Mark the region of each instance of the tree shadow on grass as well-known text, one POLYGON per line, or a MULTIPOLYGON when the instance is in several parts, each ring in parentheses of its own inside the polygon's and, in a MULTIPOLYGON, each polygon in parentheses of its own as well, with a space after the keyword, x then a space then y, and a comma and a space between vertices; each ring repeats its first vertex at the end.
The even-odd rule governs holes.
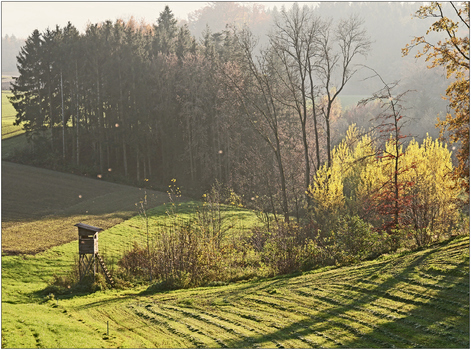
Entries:
MULTIPOLYGON (((469 348, 469 294, 466 294, 462 307, 448 300, 450 295, 459 294, 459 286, 467 283, 469 291, 469 274, 464 276, 454 272, 464 268, 465 263, 459 264, 446 275, 448 279, 447 286, 427 302, 413 299, 408 299, 389 293, 403 280, 410 280, 418 267, 427 263, 428 258, 440 248, 436 248, 428 251, 416 258, 398 273, 375 285, 373 289, 366 291, 354 285, 350 286, 362 293, 361 297, 353 300, 347 305, 336 304, 329 297, 324 300, 333 305, 325 311, 314 313, 302 320, 254 339, 255 343, 287 341, 294 338, 303 338, 313 334, 323 338, 335 347, 350 348, 362 348, 379 347, 384 348, 401 347, 426 347, 430 348, 463 347, 469 348), (363 309, 378 300, 384 298, 405 304, 413 304, 413 309, 403 318, 399 317, 392 321, 387 317, 396 310, 388 310, 385 321, 379 325, 370 325, 371 332, 364 334, 360 333, 352 326, 342 320, 349 319, 348 312, 354 310, 363 309), (347 340, 337 339, 330 330, 332 326, 341 329, 349 335, 347 340), (453 319, 453 324, 448 323, 439 317, 447 316, 453 319)), ((244 345, 244 341, 234 341, 227 345, 232 348, 237 348, 244 345)), ((381 264, 380 270, 390 264, 396 264, 396 261, 388 261, 381 264)), ((363 320, 352 319, 353 322, 360 322, 363 320)))
MULTIPOLYGON (((455 276, 456 272, 460 271, 465 267, 466 263, 462 263, 446 273, 448 287, 444 288, 427 301, 415 300, 412 301, 415 307, 407 313, 401 313, 406 317, 400 317, 393 321, 386 322, 366 335, 370 338, 379 338, 385 334, 397 334, 406 339, 410 344, 403 344, 391 343, 397 346, 408 346, 431 348, 469 348, 470 344, 469 339, 469 293, 465 296, 459 285, 467 282, 469 291, 469 276, 455 276), (456 302, 456 298, 461 298, 461 302, 456 302)), ((408 300, 397 296, 388 295, 387 297, 392 300, 404 303, 412 303, 408 300)), ((356 341, 352 341, 344 344, 347 348, 356 346, 356 341)))

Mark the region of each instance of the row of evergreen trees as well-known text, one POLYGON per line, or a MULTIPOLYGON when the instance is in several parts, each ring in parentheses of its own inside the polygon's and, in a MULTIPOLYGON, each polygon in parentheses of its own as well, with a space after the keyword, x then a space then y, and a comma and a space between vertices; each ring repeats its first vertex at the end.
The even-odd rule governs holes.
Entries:
POLYGON ((196 178, 204 179, 202 171, 226 176, 220 163, 218 172, 209 164, 200 164, 195 155, 199 149, 210 148, 216 161, 225 157, 216 157, 226 146, 222 145, 221 127, 217 121, 217 107, 212 99, 216 99, 211 65, 216 56, 222 56, 230 50, 223 34, 212 35, 209 31, 200 45, 190 34, 186 26, 179 27, 168 6, 161 14, 155 25, 138 24, 132 19, 127 22, 120 20, 89 25, 84 34, 80 34, 72 24, 41 33, 37 30, 28 38, 18 57, 19 77, 13 85, 11 101, 17 112, 16 123, 23 125, 38 151, 53 153, 66 162, 93 167, 101 174, 112 172, 140 181, 146 178, 163 179, 177 177, 183 180, 193 179, 191 185, 196 186, 196 178), (198 128, 204 128, 207 135, 194 136, 198 128), (205 115, 195 126, 198 112, 205 115))
MULTIPOLYGON (((257 111, 256 105, 267 97, 257 91, 254 81, 260 78, 250 73, 245 50, 237 31, 230 28, 214 34, 208 28, 199 43, 190 34, 186 25, 179 26, 168 6, 153 25, 120 20, 89 25, 83 35, 71 24, 41 33, 37 30, 28 38, 18 57, 19 77, 13 85, 11 101, 17 112, 16 123, 24 126, 36 156, 60 166, 74 167, 79 171, 96 174, 101 178, 114 177, 134 183, 144 183, 162 188, 175 177, 187 193, 206 191, 216 181, 234 189, 254 203, 256 198, 263 210, 287 213, 301 210, 306 189, 305 176, 306 142, 313 143, 312 119, 304 127, 309 139, 303 140, 295 112, 281 101, 276 101, 278 118, 276 129, 266 122, 263 111, 257 111), (276 134, 278 146, 274 154, 272 132, 276 134), (241 101, 241 89, 245 89, 245 101, 241 101)), ((320 131, 318 142, 325 146, 325 135, 320 131)), ((278 72, 269 78, 282 84, 278 72)), ((327 150, 321 149, 321 155, 326 159, 327 150)), ((320 160, 315 157, 310 160, 319 164, 320 160)))

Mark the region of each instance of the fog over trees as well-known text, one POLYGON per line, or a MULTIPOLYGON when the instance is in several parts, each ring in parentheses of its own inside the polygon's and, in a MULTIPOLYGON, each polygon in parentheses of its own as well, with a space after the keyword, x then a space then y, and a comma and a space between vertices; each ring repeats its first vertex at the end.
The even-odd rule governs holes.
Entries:
MULTIPOLYGON (((217 182, 233 189, 247 204, 265 211, 282 214, 287 222, 292 215, 300 218, 311 198, 313 179, 323 166, 333 167, 332 151, 344 138, 350 125, 355 123, 362 133, 376 126, 375 118, 381 109, 380 102, 356 107, 356 102, 390 84, 398 87, 391 97, 402 96, 405 120, 401 133, 415 138, 420 143, 428 135, 439 136, 434 124, 446 115, 448 105, 441 98, 449 83, 442 68, 427 69, 426 63, 409 56, 403 58, 401 50, 413 37, 426 32, 431 23, 412 17, 419 5, 412 3, 369 3, 321 2, 318 6, 304 7, 296 5, 266 10, 263 5, 216 2, 190 14, 188 21, 177 22, 169 6, 160 14, 154 23, 139 23, 133 19, 90 24, 82 34, 70 23, 65 27, 33 31, 17 54, 18 79, 13 83, 11 100, 17 112, 16 122, 25 128, 31 148, 24 154, 14 156, 39 164, 136 184, 165 188, 170 179, 176 178, 182 189, 190 194, 201 194, 217 182), (383 80, 376 79, 368 67, 373 68, 383 80)), ((18 40, 5 36, 2 40, 2 57, 15 50, 18 40)), ((2 63, 2 70, 10 70, 11 63, 7 57, 2 63)))
POLYGON ((6 35, 2 37, 2 74, 8 73, 12 73, 17 76, 16 58, 22 46, 24 45, 25 41, 24 39, 16 38, 15 35, 6 35))

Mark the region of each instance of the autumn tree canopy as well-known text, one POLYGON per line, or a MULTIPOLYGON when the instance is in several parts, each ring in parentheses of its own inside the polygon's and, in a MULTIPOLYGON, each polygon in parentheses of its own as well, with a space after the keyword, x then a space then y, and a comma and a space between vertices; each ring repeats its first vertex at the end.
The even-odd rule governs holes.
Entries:
POLYGON ((458 3, 450 2, 447 6, 438 2, 433 2, 429 5, 420 7, 415 16, 421 19, 433 18, 437 20, 427 30, 426 35, 432 32, 442 32, 446 35, 446 39, 433 44, 428 41, 426 36, 415 37, 403 50, 403 54, 407 56, 412 48, 418 46, 423 49, 417 52, 415 58, 425 56, 427 62, 431 62, 429 68, 441 66, 446 69, 447 77, 451 81, 446 91, 446 97, 453 112, 447 114, 446 119, 438 122, 437 126, 441 128, 441 134, 449 132, 450 141, 461 143, 457 155, 459 162, 456 172, 457 176, 466 179, 465 187, 469 193, 469 67, 469 37, 470 11, 469 2, 458 3), (444 14, 449 10, 450 16, 444 14))

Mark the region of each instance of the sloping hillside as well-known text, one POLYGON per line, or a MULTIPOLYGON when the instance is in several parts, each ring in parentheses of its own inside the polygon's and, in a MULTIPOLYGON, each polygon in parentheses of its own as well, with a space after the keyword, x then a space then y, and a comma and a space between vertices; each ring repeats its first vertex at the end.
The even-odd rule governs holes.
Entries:
MULTIPOLYGON (((8 91, 4 91, 4 85, 5 77, 2 77, 2 140, 10 138, 24 133, 22 126, 16 126, 12 124, 15 122, 16 116, 16 111, 10 102, 7 97, 13 95, 8 91)), ((8 86, 10 83, 8 80, 8 86)))
MULTIPOLYGON (((138 213, 136 204, 144 197, 144 189, 105 182, 100 180, 2 161, 2 254, 33 253, 77 239, 76 229, 73 225, 79 222, 83 222, 106 229, 138 213)), ((154 191, 146 191, 150 208, 164 203, 168 198, 166 193, 154 191)))
POLYGON ((469 239, 462 239, 451 243, 412 254, 346 268, 316 272, 293 278, 281 278, 259 283, 246 283, 223 288, 211 288, 162 294, 119 303, 100 302, 89 308, 90 303, 83 304, 72 312, 73 316, 90 320, 92 327, 110 320, 115 330, 112 345, 120 346, 126 338, 119 335, 132 333, 144 338, 128 345, 140 347, 147 343, 157 347, 169 345, 169 339, 173 340, 173 346, 247 348, 261 347, 278 348, 334 347, 355 348, 391 347, 404 348, 412 347, 441 348, 456 347, 469 349, 469 239))
MULTIPOLYGON (((246 348, 264 347, 275 348, 307 348, 316 347, 367 348, 414 347, 437 348, 469 348, 469 236, 456 238, 420 251, 386 256, 377 260, 342 268, 330 267, 295 276, 287 276, 261 281, 250 281, 222 286, 163 292, 143 286, 121 291, 113 290, 69 297, 40 294, 55 275, 67 274, 77 257, 77 233, 74 224, 80 221, 105 228, 122 223, 100 234, 100 248, 117 258, 125 245, 137 240, 145 240, 144 229, 129 229, 137 226, 136 219, 125 220, 136 213, 136 204, 143 196, 143 190, 52 171, 2 162, 2 334, 2 348, 136 348, 149 347, 178 348, 213 347, 246 348), (3 255, 7 253, 39 253, 35 255, 3 255)), ((166 194, 148 191, 151 207, 168 200, 166 194)))
POLYGON ((50 300, 40 304, 34 295, 34 291, 44 287, 47 276, 70 264, 71 243, 31 257, 9 256, 3 258, 2 309, 2 347, 112 347, 208 348, 213 347, 246 348, 266 347, 273 348, 392 348, 424 347, 429 348, 469 348, 469 237, 462 237, 416 252, 383 257, 377 260, 343 268, 327 268, 296 276, 282 277, 261 281, 159 293, 143 287, 132 290, 99 292, 86 296, 76 296, 71 299, 50 300))

